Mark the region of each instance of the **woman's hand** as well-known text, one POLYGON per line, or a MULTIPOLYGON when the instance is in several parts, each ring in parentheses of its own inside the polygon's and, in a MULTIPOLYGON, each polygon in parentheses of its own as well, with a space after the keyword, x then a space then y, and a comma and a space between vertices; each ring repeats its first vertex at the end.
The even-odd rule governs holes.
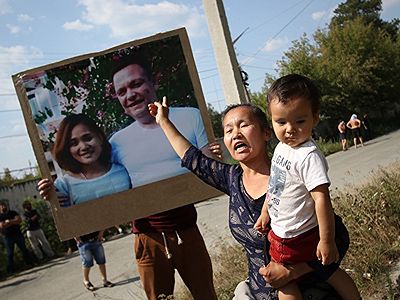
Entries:
POLYGON ((290 270, 283 265, 280 264, 275 262, 271 261, 268 265, 259 269, 259 273, 262 275, 266 282, 268 282, 272 287, 277 288, 281 287, 285 285, 294 279, 293 275, 290 270))
MULTIPOLYGON (((52 181, 50 179, 44 178, 38 182, 37 187, 38 190, 43 199, 47 201, 49 200, 51 190, 54 189, 54 185, 52 181)), ((60 207, 67 207, 71 205, 71 204, 70 200, 68 196, 60 193, 57 193, 57 197, 60 207)))
POLYGON ((162 103, 159 102, 155 102, 148 104, 148 108, 150 113, 154 118, 155 116, 156 123, 160 125, 164 122, 170 120, 168 119, 169 109, 167 104, 167 100, 166 96, 163 96, 163 98, 162 103))
POLYGON ((295 265, 291 265, 285 266, 272 261, 265 267, 260 268, 259 272, 263 277, 271 286, 275 288, 279 288, 285 285, 291 281, 296 279, 312 271, 312 268, 306 263, 300 263, 295 265))
POLYGON ((208 151, 215 157, 221 160, 223 159, 223 155, 220 144, 216 142, 215 142, 208 144, 208 151))
POLYGON ((50 192, 54 187, 53 182, 49 179, 46 178, 42 179, 38 182, 37 187, 38 190, 40 195, 41 195, 44 200, 49 200, 49 196, 50 192))

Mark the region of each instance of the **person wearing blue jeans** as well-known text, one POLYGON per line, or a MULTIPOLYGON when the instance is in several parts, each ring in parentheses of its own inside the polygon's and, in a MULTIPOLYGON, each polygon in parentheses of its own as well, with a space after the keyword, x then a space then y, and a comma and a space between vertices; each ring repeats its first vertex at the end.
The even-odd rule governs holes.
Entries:
POLYGON ((10 274, 15 272, 14 259, 14 249, 16 244, 21 251, 25 262, 28 266, 33 266, 33 262, 25 244, 25 240, 23 235, 21 232, 19 224, 23 221, 17 212, 9 209, 7 204, 5 200, 0 201, 0 230, 4 238, 4 242, 7 253, 7 270, 10 274))
POLYGON ((107 280, 106 268, 105 264, 106 262, 104 250, 102 243, 103 231, 97 231, 92 233, 91 233, 75 238, 80 256, 82 267, 85 287, 90 291, 94 291, 96 289, 92 284, 89 279, 89 273, 91 268, 94 264, 94 260, 98 264, 99 268, 103 281, 103 287, 112 287, 115 285, 107 280))

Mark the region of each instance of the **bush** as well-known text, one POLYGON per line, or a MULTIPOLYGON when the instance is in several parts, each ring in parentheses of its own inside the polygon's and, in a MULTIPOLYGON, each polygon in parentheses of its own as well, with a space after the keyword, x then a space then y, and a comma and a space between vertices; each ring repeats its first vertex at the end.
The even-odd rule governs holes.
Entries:
MULTIPOLYGON (((41 227, 45 234, 51 246, 55 253, 61 253, 65 251, 65 247, 58 237, 57 231, 48 205, 45 201, 39 200, 35 200, 29 197, 25 200, 30 200, 33 208, 37 210, 41 217, 40 224, 41 222, 41 227)), ((4 243, 0 243, 0 277, 4 277, 7 273, 6 269, 7 263, 7 255, 4 243)), ((15 246, 14 256, 15 270, 22 270, 26 267, 24 263, 22 254, 19 249, 19 248, 15 246)), ((20 224, 21 230, 25 235, 26 229, 26 222, 24 221, 20 224)), ((32 257, 34 257, 30 244, 26 237, 25 242, 28 249, 31 253, 32 257)), ((23 219, 23 216, 20 217, 23 219)))
POLYGON ((389 290, 385 293, 392 293, 393 287, 389 279, 389 275, 393 264, 400 256, 400 162, 394 168, 388 171, 382 170, 376 174, 374 178, 370 183, 356 188, 352 191, 347 193, 340 193, 337 197, 332 200, 337 213, 342 216, 350 234, 351 241, 349 250, 343 263, 344 267, 350 270, 350 274, 353 278, 364 296, 383 294, 386 286, 389 290))
POLYGON ((324 155, 327 156, 334 153, 342 150, 342 148, 340 142, 325 141, 321 138, 319 138, 316 142, 318 146, 324 155))

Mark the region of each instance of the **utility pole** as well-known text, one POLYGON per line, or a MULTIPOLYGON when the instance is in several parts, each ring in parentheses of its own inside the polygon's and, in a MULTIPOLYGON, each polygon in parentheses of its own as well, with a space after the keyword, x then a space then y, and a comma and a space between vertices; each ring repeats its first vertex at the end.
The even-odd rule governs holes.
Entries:
POLYGON ((246 91, 242 79, 240 71, 234 50, 225 12, 222 0, 203 0, 203 4, 208 21, 208 26, 216 59, 226 103, 229 104, 234 104, 247 103, 246 91))

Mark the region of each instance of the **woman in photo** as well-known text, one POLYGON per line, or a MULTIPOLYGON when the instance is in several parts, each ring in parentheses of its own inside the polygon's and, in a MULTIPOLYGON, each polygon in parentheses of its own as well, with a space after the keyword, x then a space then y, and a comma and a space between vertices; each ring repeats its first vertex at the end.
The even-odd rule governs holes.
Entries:
MULTIPOLYGON (((64 207, 77 204, 119 192, 127 190, 131 187, 129 175, 123 166, 111 163, 111 146, 104 133, 93 120, 82 114, 74 114, 64 118, 60 125, 56 135, 56 140, 53 149, 53 156, 62 169, 66 171, 64 175, 56 179, 54 183, 48 179, 42 179, 37 185, 42 198, 47 199, 51 190, 55 187, 59 200, 60 206, 64 207)), ((110 287, 114 285, 107 279, 104 250, 102 245, 103 231, 97 231, 79 237, 75 237, 82 262, 83 278, 84 287, 93 292, 95 288, 89 279, 89 273, 95 259, 99 267, 104 287, 110 287)))

